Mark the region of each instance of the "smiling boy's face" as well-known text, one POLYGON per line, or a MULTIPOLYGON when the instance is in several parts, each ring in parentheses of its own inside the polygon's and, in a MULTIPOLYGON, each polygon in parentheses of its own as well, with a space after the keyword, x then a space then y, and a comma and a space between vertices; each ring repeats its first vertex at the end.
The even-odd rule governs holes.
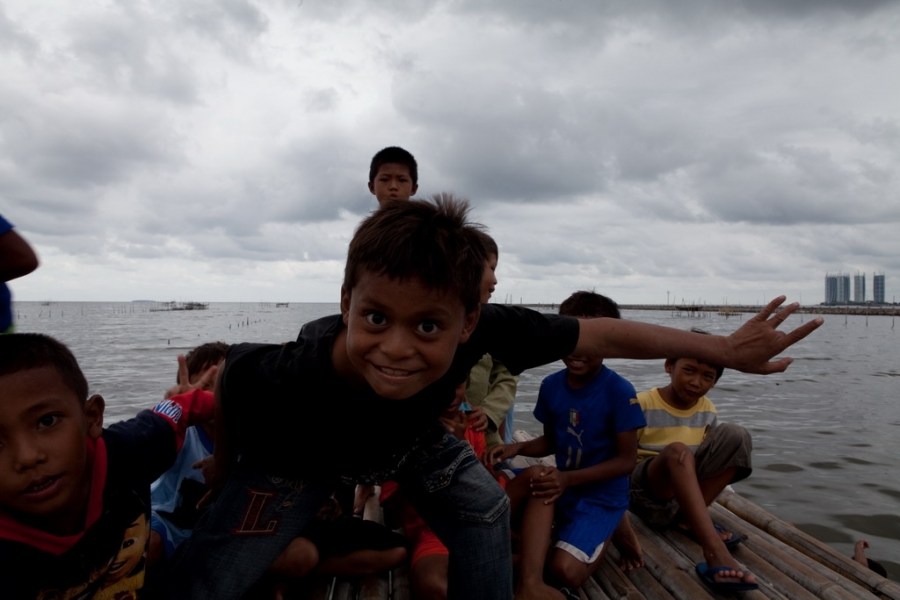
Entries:
POLYGON ((102 434, 103 399, 96 395, 85 403, 65 382, 57 370, 49 366, 21 371, 0 377, 0 506, 29 525, 59 535, 74 533, 81 530, 90 487, 90 471, 87 462, 86 436, 97 438, 102 434))
POLYGON ((468 340, 478 320, 480 308, 466 315, 461 299, 443 291, 427 287, 416 279, 401 281, 364 271, 351 292, 342 288, 341 309, 346 329, 335 345, 334 363, 338 374, 358 381, 362 378, 379 396, 389 399, 408 399, 440 378, 448 371, 459 344, 468 340))

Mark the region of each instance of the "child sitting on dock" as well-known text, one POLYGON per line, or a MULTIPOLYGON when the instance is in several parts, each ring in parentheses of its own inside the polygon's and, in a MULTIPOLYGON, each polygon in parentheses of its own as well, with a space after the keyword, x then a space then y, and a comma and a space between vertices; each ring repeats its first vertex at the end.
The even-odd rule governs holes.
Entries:
POLYGON ((822 324, 817 318, 786 334, 775 329, 797 306, 772 314, 785 299, 780 296, 728 338, 705 336, 647 324, 609 319, 580 320, 526 309, 479 303, 486 252, 474 232, 479 228, 466 220, 467 205, 444 196, 435 201, 388 202, 361 222, 350 243, 341 294, 341 313, 305 324, 297 341, 286 344, 242 344, 231 347, 216 390, 216 488, 220 495, 175 554, 166 597, 171 600, 186 598, 240 599, 290 542, 305 530, 342 476, 364 484, 396 479, 415 508, 450 551, 448 598, 474 600, 512 597, 508 498, 467 445, 453 436, 437 421, 474 365, 486 352, 499 358, 513 374, 572 354, 643 359, 676 355, 696 356, 760 374, 785 370, 791 359, 769 360, 822 324))
POLYGON ((383 206, 385 202, 395 200, 409 200, 416 192, 418 188, 418 179, 417 162, 411 153, 400 147, 388 147, 381 150, 374 155, 370 164, 368 188, 370 192, 375 195, 379 205, 383 206))
POLYGON ((170 397, 133 418, 102 428, 105 400, 99 395, 88 396, 88 384, 71 351, 61 343, 42 334, 12 334, 0 336, 0 459, 0 575, 3 598, 133 598, 145 587, 146 559, 149 535, 150 483, 173 464, 188 426, 210 419, 213 409, 213 394, 198 389, 170 397))
MULTIPOLYGON (((603 364, 603 356, 598 353, 576 351, 562 359, 567 368, 544 378, 533 415, 544 425, 543 435, 528 441, 499 446, 489 453, 491 463, 518 455, 540 457, 554 453, 557 467, 531 466, 506 485, 513 508, 513 519, 521 517, 522 556, 516 598, 540 598, 563 597, 542 582, 546 556, 555 520, 554 543, 548 561, 548 570, 557 583, 576 590, 599 566, 608 542, 628 508, 628 476, 632 471, 637 452, 636 431, 646 425, 634 388, 629 382, 603 364)), ((599 294, 583 291, 574 293, 560 305, 559 314, 584 319, 599 318, 620 319, 617 303, 599 294)), ((636 547, 636 540, 632 540, 628 547, 636 547)))
MULTIPOLYGON (((631 510, 653 527, 675 526, 695 537, 702 547, 706 562, 697 566, 698 573, 710 586, 726 592, 757 589, 753 575, 744 572, 728 551, 740 542, 740 537, 714 525, 707 509, 726 486, 750 476, 752 443, 748 431, 737 425, 718 422, 716 409, 706 395, 718 381, 724 370, 719 361, 679 357, 665 359, 665 370, 671 378, 669 385, 638 394, 638 401, 647 419, 647 427, 638 432, 638 463, 631 476, 631 510)), ((692 329, 694 333, 707 334, 700 330, 692 329)))

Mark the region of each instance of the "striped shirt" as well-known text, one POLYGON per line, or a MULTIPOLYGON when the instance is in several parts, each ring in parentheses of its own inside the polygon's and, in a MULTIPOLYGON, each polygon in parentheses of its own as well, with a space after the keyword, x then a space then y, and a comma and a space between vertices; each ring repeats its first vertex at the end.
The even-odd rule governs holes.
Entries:
POLYGON ((660 451, 673 442, 682 442, 694 452, 703 440, 708 429, 716 426, 717 420, 716 409, 710 400, 703 395, 692 408, 686 410, 678 409, 667 404, 660 395, 657 387, 649 391, 638 393, 637 398, 646 418, 647 426, 637 431, 638 451, 638 462, 657 455, 660 451))

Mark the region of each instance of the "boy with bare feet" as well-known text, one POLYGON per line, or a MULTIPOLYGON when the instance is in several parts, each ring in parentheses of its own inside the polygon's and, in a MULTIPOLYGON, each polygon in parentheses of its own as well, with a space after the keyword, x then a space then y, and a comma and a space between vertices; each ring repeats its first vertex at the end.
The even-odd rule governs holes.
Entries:
POLYGON ((715 407, 705 395, 721 377, 723 367, 704 361, 687 358, 668 358, 664 367, 671 379, 670 385, 637 394, 648 425, 638 433, 638 463, 631 476, 631 510, 653 527, 675 526, 695 537, 702 547, 706 562, 697 565, 697 574, 711 587, 724 592, 757 589, 754 576, 743 571, 728 551, 739 543, 741 538, 714 525, 706 509, 728 484, 745 479, 751 472, 751 439, 746 430, 738 425, 718 423, 715 407))
MULTIPOLYGON (((636 431, 646 425, 633 385, 603 364, 603 356, 582 352, 574 352, 563 359, 567 369, 548 376, 542 383, 534 415, 544 426, 544 434, 532 440, 500 446, 489 454, 494 462, 517 455, 534 456, 556 455, 556 467, 531 466, 506 485, 514 518, 521 517, 522 556, 516 598, 563 598, 562 594, 543 583, 544 562, 556 583, 575 590, 599 567, 606 545, 628 507, 628 475, 632 470, 637 450, 636 431), (554 520, 556 525, 554 546, 547 557, 554 520)), ((576 292, 561 304, 559 314, 581 318, 620 318, 618 307, 611 299, 592 292, 576 292)))

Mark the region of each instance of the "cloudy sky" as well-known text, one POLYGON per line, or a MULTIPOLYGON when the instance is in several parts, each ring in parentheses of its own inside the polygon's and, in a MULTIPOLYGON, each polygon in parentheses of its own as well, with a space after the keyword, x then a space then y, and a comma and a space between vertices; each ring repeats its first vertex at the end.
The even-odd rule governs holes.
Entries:
POLYGON ((496 299, 557 302, 576 289, 594 288, 624 303, 687 301, 754 303, 781 293, 807 304, 823 301, 825 271, 866 272, 886 272, 888 300, 900 290, 900 3, 874 0, 638 0, 626 3, 591 0, 296 1, 264 0, 56 1, 0 0, 0 212, 35 246, 43 263, 37 272, 11 284, 17 300, 94 300, 337 301, 347 243, 357 222, 376 205, 366 186, 369 159, 381 147, 400 144, 417 155, 422 194, 450 190, 469 198, 501 247, 496 299))

